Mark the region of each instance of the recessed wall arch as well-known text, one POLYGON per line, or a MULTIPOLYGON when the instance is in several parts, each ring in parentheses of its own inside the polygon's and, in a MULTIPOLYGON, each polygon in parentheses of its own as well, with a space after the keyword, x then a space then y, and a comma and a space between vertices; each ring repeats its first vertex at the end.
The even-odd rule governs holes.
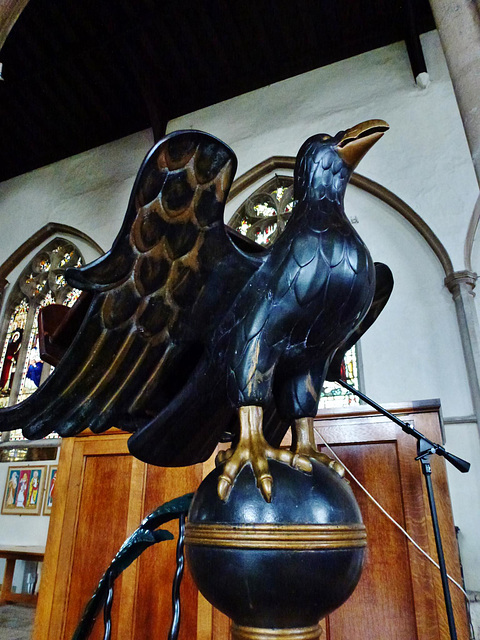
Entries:
POLYGON ((66 234, 82 240, 96 251, 101 256, 105 251, 87 234, 69 225, 53 222, 49 222, 33 234, 4 261, 0 266, 0 298, 7 281, 7 277, 28 255, 52 236, 66 234))
MULTIPOLYGON (((424 239, 439 260, 445 273, 446 277, 454 272, 453 265, 446 249, 438 237, 419 215, 404 201, 382 185, 360 174, 354 172, 349 182, 356 187, 363 190, 384 202, 401 215, 424 239)), ((295 164, 295 158, 290 156, 272 156, 252 168, 234 181, 228 198, 231 200, 266 176, 280 169, 294 170, 295 164)))

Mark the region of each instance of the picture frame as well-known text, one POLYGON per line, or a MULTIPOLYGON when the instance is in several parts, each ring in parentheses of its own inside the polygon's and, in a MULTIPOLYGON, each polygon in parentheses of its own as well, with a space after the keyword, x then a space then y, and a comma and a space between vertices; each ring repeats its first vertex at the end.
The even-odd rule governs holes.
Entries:
POLYGON ((56 482, 56 478, 58 469, 58 465, 50 465, 48 468, 48 473, 46 477, 45 498, 44 500, 43 515, 50 515, 52 508, 54 491, 56 482))
POLYGON ((37 515, 41 514, 43 499, 46 470, 47 466, 25 466, 9 466, 7 470, 7 476, 4 490, 1 513, 5 515, 37 515))

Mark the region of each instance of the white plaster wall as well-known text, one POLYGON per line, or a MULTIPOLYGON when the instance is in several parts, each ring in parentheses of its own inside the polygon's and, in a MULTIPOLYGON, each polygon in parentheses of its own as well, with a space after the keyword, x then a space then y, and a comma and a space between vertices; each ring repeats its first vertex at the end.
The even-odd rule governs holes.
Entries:
MULTIPOLYGON (((346 211, 358 220, 355 228, 367 244, 374 258, 389 265, 395 276, 395 287, 388 304, 374 325, 362 339, 362 357, 367 395, 382 403, 394 403, 409 399, 440 398, 444 418, 471 415, 472 409, 454 304, 451 296, 443 284, 444 271, 438 260, 421 236, 395 211, 372 196, 355 187, 348 187, 345 205, 346 211)), ((477 534, 480 524, 480 441, 476 423, 463 424, 450 424, 446 426, 446 445, 448 450, 472 462, 471 472, 463 474, 448 464, 448 474, 455 524, 460 528, 459 543, 467 588, 474 591, 480 591, 480 560, 477 534)))
POLYGON ((444 416, 448 417, 470 415, 472 409, 454 304, 451 296, 443 284, 444 272, 436 256, 416 230, 395 211, 374 197, 355 187, 348 187, 345 205, 346 211, 359 221, 354 227, 368 246, 374 260, 385 262, 393 271, 395 283, 393 293, 385 309, 375 324, 362 339, 362 356, 367 394, 382 403, 397 402, 407 399, 441 398, 444 416))
POLYGON ((480 443, 476 424, 447 424, 445 427, 448 449, 460 457, 473 462, 469 474, 463 474, 450 465, 447 465, 447 470, 455 524, 460 528, 458 537, 461 554, 466 585, 469 590, 480 591, 480 582, 478 536, 479 527, 476 517, 480 512, 480 443))
POLYGON ((395 192, 419 213, 441 239, 449 252, 456 269, 462 269, 464 238, 477 193, 477 184, 450 79, 437 33, 431 32, 421 37, 426 60, 432 82, 426 90, 420 90, 414 84, 404 44, 398 43, 277 83, 173 120, 169 123, 168 130, 195 128, 212 133, 232 146, 239 159, 238 176, 271 155, 295 155, 303 141, 314 133, 325 132, 333 134, 366 119, 384 118, 392 128, 384 138, 362 161, 359 171, 395 192))
MULTIPOLYGON (((140 164, 153 142, 151 131, 146 130, 9 180, 0 184, 0 264, 19 246, 35 232, 49 222, 58 222, 70 225, 89 235, 105 250, 109 248, 121 225, 132 186, 140 164)), ((85 258, 90 259, 96 256, 85 250, 85 258)))

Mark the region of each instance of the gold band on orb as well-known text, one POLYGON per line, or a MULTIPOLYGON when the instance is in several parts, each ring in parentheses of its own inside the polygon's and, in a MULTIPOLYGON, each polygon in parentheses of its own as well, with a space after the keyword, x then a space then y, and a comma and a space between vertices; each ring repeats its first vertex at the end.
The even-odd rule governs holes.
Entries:
POLYGON ((232 623, 232 636, 233 640, 318 640, 322 634, 322 630, 318 624, 314 626, 299 628, 268 629, 242 626, 232 623))
POLYGON ((365 547, 367 543, 365 526, 361 524, 339 525, 277 525, 259 524, 253 525, 227 525, 186 523, 185 543, 189 545, 196 545, 237 548, 244 549, 266 549, 305 550, 351 548, 365 547))

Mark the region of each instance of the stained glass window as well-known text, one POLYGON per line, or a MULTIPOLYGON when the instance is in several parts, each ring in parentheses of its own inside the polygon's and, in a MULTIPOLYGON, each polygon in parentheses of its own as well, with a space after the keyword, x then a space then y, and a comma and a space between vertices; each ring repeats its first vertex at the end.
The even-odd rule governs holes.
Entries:
POLYGON ((0 364, 0 407, 4 407, 8 405, 14 375, 16 370, 18 357, 22 342, 22 338, 26 323, 29 307, 28 299, 24 298, 14 307, 10 317, 6 335, 4 342, 0 364))
POLYGON ((247 237, 264 246, 268 246, 274 243, 284 229, 293 208, 293 191, 292 178, 285 176, 275 176, 275 178, 251 195, 236 212, 228 224, 247 237))
MULTIPOLYGON (((24 400, 37 389, 40 384, 50 373, 51 367, 40 360, 38 344, 38 317, 40 308, 54 303, 72 306, 82 292, 69 286, 64 276, 65 268, 82 265, 83 259, 78 249, 68 241, 58 238, 48 244, 28 264, 14 285, 7 304, 8 324, 4 335, 0 365, 0 406, 12 405, 24 400)), ((25 440, 19 430, 10 432, 9 440, 25 440)), ((56 438, 56 434, 50 436, 56 438)))
MULTIPOLYGON (((324 384, 319 404, 319 409, 341 407, 360 404, 357 396, 353 394, 337 383, 326 381, 324 384)), ((345 355, 341 370, 341 379, 358 389, 359 385, 357 348, 353 347, 345 355)))
MULTIPOLYGON (((228 224, 240 233, 250 239, 263 246, 270 246, 276 241, 283 231, 295 204, 293 196, 293 176, 276 176, 251 194, 237 210, 230 220, 228 224)), ((352 394, 338 384, 326 381, 324 385, 319 404, 319 409, 341 407, 359 404, 358 397, 352 394)), ((359 385, 358 364, 358 355, 357 348, 353 347, 345 356, 342 366, 342 378, 357 389, 359 385)))

